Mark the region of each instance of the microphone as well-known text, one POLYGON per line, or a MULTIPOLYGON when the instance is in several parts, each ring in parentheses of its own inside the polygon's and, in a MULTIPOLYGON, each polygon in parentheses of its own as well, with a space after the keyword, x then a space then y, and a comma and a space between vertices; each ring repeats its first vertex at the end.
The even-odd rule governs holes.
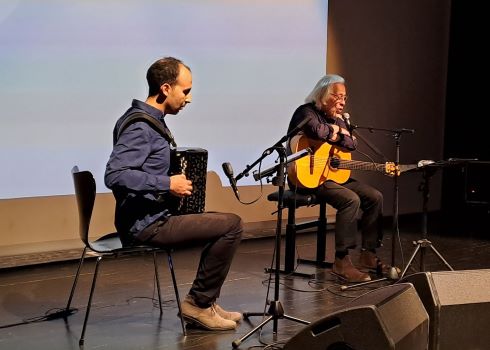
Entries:
POLYGON ((343 119, 346 125, 349 132, 349 133, 353 133, 352 132, 356 127, 355 125, 351 124, 350 119, 350 114, 348 113, 343 113, 342 115, 342 119, 343 119))
POLYGON ((228 162, 226 162, 222 164, 222 166, 223 170, 230 183, 231 186, 237 199, 240 200, 239 197, 239 193, 237 188, 236 181, 233 174, 233 169, 230 163, 228 162))

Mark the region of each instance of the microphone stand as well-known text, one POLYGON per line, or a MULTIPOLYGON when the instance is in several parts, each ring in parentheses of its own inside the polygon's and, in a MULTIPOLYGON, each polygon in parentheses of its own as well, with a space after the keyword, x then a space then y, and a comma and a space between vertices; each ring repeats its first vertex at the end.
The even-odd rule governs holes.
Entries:
POLYGON ((244 176, 248 176, 249 171, 265 157, 275 151, 279 154, 279 163, 277 167, 277 173, 272 182, 274 185, 279 187, 275 241, 275 267, 274 300, 269 302, 269 308, 267 312, 247 312, 243 313, 244 318, 247 319, 252 316, 267 316, 262 322, 250 331, 238 339, 234 340, 232 343, 233 348, 238 348, 243 341, 259 330, 270 321, 273 321, 273 333, 276 337, 278 328, 278 319, 286 319, 307 325, 311 323, 310 322, 285 314, 279 298, 279 293, 280 285, 279 281, 280 277, 280 263, 282 216, 283 202, 285 183, 285 167, 287 163, 286 149, 282 144, 299 130, 294 129, 271 147, 264 151, 261 157, 249 166, 241 173, 237 175, 236 180, 244 176))
POLYGON ((305 119, 301 122, 293 129, 285 135, 278 141, 272 146, 266 149, 258 159, 254 161, 251 165, 247 165, 244 170, 235 177, 235 182, 236 182, 245 176, 249 176, 249 172, 260 162, 266 157, 279 148, 284 148, 283 143, 296 134, 301 131, 302 127, 310 121, 311 117, 305 119))
POLYGON ((348 286, 341 286, 341 290, 346 290, 352 288, 370 284, 387 280, 394 280, 399 279, 399 274, 395 266, 395 249, 396 251, 395 237, 398 236, 399 224, 398 220, 399 218, 399 190, 398 179, 399 175, 398 172, 400 156, 400 143, 401 135, 405 133, 409 134, 413 134, 416 130, 403 128, 401 129, 387 129, 352 125, 352 129, 363 129, 368 130, 372 133, 375 131, 386 132, 393 135, 395 142, 395 172, 393 178, 393 189, 394 193, 393 206, 392 239, 391 264, 387 277, 385 277, 374 280, 359 283, 348 286))

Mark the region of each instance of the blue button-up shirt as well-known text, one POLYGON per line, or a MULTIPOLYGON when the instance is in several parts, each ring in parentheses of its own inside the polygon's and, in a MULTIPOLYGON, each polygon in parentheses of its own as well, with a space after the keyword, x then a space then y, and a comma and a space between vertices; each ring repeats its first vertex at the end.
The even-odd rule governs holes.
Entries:
MULTIPOLYGON (((146 122, 138 121, 131 124, 124 129, 115 143, 105 170, 105 185, 112 190, 116 200, 115 226, 122 235, 128 234, 136 235, 149 225, 158 220, 169 216, 169 212, 164 203, 160 199, 162 194, 168 193, 170 188, 170 178, 168 174, 170 165, 170 147, 168 141, 158 132, 146 122)), ((156 119, 165 126, 163 112, 141 101, 133 100, 132 105, 116 123, 114 130, 116 136, 122 122, 130 115, 136 113, 144 113, 156 119)))

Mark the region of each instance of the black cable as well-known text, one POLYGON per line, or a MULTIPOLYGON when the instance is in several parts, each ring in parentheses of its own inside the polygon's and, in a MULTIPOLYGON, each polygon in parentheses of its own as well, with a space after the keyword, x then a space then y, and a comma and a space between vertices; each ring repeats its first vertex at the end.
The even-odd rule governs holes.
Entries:
POLYGON ((40 322, 49 321, 61 318, 65 318, 79 311, 77 308, 70 308, 69 310, 57 308, 55 309, 51 309, 45 312, 44 316, 37 316, 30 318, 24 319, 20 322, 10 324, 2 325, 1 324, 0 329, 10 328, 13 327, 23 325, 40 322))

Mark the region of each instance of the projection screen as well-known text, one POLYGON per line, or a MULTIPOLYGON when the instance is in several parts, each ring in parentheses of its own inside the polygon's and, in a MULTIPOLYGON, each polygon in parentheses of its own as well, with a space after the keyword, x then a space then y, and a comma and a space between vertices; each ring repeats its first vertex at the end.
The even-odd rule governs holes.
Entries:
MULTIPOLYGON (((325 73, 327 13, 327 0, 186 0, 144 0, 68 1, 6 0, 0 2, 0 152, 0 199, 71 194, 73 190, 70 170, 74 164, 95 174, 99 192, 109 192, 103 185, 103 174, 112 146, 112 131, 115 121, 129 106, 133 98, 143 100, 147 97, 146 70, 153 61, 164 56, 174 56, 183 60, 193 71, 193 102, 177 116, 168 116, 167 121, 179 146, 200 147, 209 150, 208 170, 217 172, 228 186, 220 165, 227 160, 237 173, 260 156, 261 152, 284 135, 291 115, 320 77, 325 73)), ((251 176, 240 181, 239 186, 256 184, 251 176)), ((272 155, 265 163, 275 161, 272 155)))

